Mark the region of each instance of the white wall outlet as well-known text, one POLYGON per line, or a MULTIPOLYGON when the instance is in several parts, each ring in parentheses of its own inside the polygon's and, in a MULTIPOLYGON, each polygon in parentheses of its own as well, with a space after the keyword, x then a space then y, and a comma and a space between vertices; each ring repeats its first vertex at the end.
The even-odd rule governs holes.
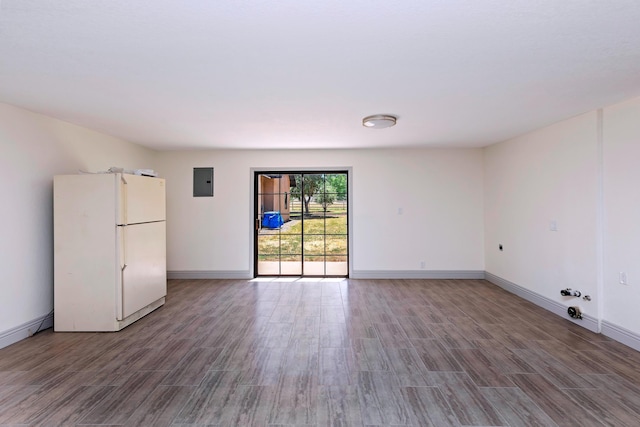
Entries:
POLYGON ((425 261, 421 261, 420 263, 420 267, 421 269, 425 269, 426 267, 426 263, 425 261))
POLYGON ((399 215, 403 215, 403 208, 401 207, 400 206, 397 210, 397 214, 399 215))
POLYGON ((558 227, 557 222, 556 220, 551 220, 549 224, 549 227, 550 231, 558 231, 558 227))
POLYGON ((620 272, 619 273, 619 283, 623 285, 628 285, 627 277, 627 273, 622 271, 620 272))

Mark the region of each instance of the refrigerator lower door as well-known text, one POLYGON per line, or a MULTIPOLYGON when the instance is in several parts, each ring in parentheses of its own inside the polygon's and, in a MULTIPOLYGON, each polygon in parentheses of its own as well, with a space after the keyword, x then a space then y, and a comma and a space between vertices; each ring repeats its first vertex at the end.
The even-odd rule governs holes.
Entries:
POLYGON ((165 221, 131 225, 120 227, 121 273, 122 275, 118 316, 118 320, 122 320, 166 295, 166 228, 165 221))

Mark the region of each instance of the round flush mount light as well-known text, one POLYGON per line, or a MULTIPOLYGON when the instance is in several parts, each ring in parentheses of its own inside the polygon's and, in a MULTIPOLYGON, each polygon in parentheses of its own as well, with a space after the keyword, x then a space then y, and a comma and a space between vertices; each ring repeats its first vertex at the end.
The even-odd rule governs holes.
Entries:
POLYGON ((397 119, 395 116, 387 115, 370 115, 372 116, 365 117, 362 122, 363 126, 370 128, 378 129, 391 127, 395 125, 397 119))

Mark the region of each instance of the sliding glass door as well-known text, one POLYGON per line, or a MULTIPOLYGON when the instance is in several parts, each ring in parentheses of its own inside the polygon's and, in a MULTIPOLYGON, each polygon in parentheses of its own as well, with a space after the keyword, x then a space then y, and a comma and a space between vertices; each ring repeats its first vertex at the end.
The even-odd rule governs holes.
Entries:
POLYGON ((283 172, 275 171, 255 172, 255 270, 256 276, 291 276, 344 277, 348 276, 348 175, 346 171, 283 172))

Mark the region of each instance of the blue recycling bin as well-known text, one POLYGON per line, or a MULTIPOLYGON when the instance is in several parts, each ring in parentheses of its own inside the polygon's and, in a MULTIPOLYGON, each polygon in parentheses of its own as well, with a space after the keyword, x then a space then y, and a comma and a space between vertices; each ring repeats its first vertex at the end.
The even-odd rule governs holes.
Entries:
POLYGON ((284 222, 281 215, 279 211, 271 211, 263 213, 262 226, 266 228, 277 229, 282 226, 284 222))

